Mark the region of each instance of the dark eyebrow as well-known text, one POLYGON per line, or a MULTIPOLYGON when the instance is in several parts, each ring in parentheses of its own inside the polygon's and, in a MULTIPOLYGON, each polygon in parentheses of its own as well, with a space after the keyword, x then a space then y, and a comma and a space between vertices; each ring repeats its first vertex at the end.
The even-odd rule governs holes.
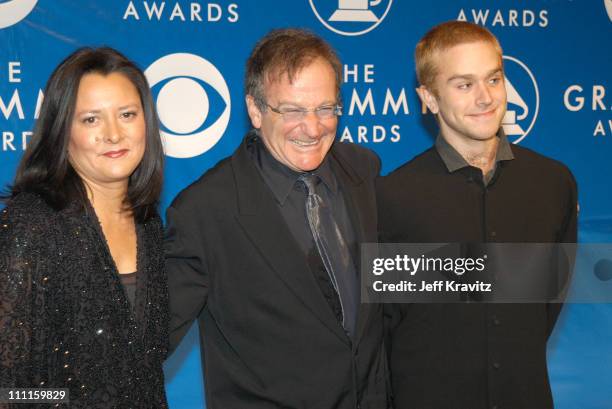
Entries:
MULTIPOLYGON (((294 108, 305 109, 305 108, 293 102, 287 102, 289 101, 285 102, 278 102, 278 106, 281 107, 281 106, 285 107, 290 106, 288 107, 294 108)), ((329 100, 331 101, 324 101, 314 109, 318 108, 338 104, 336 101, 329 100)))
MULTIPOLYGON (((468 80, 472 80, 476 77, 475 76, 471 74, 468 74, 464 75, 455 75, 450 77, 447 81, 447 82, 451 82, 455 80, 461 79, 468 80)), ((488 72, 485 77, 489 77, 494 75, 498 73, 502 73, 502 69, 503 68, 499 67, 488 72)))
MULTIPOLYGON (((86 109, 75 113, 76 117, 84 114, 98 114, 102 112, 101 110, 95 109, 86 109)), ((131 103, 122 106, 117 109, 119 110, 123 110, 133 108, 139 109, 139 104, 137 103, 131 103)))
POLYGON ((130 104, 129 104, 119 107, 118 110, 124 110, 130 108, 137 108, 139 107, 137 103, 132 103, 130 104))
POLYGON ((91 110, 83 110, 75 113, 76 116, 80 116, 84 114, 98 114, 102 111, 93 109, 91 110))

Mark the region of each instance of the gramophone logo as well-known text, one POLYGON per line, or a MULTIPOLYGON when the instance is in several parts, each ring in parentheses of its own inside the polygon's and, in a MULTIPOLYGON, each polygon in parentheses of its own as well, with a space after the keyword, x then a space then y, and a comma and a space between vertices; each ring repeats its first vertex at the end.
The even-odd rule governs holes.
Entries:
POLYGON ((604 4, 611 22, 612 22, 612 0, 604 0, 604 4))
POLYGON ((13 25, 24 19, 34 8, 38 0, 12 0, 0 3, 0 29, 8 27, 13 25))
POLYGON ((384 19, 390 10, 393 0, 310 0, 310 4, 313 11, 317 17, 325 27, 338 34, 350 36, 355 36, 364 34, 376 28, 384 19))
POLYGON ((507 96, 507 110, 502 122, 503 129, 509 140, 513 143, 520 143, 532 130, 538 116, 540 99, 538 86, 535 78, 532 72, 522 61, 510 56, 503 56, 504 61, 505 81, 507 96))

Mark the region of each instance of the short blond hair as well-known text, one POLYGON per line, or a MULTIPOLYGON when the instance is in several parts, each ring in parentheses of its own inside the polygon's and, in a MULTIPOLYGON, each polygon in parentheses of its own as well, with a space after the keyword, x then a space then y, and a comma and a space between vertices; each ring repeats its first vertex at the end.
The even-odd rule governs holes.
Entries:
POLYGON ((461 21, 449 21, 438 25, 434 27, 424 35, 418 43, 415 50, 415 61, 417 78, 420 84, 424 86, 433 92, 435 92, 433 85, 438 72, 438 68, 436 64, 436 58, 439 53, 461 44, 484 41, 493 45, 502 60, 502 49, 497 39, 490 31, 483 27, 473 23, 461 21))

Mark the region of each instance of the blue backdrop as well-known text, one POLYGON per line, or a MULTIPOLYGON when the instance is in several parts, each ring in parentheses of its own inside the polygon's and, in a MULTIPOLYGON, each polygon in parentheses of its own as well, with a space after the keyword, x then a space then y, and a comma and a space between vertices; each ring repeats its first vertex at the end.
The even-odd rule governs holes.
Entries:
MULTIPOLYGON (((0 0, 0 186, 9 184, 29 138, 42 97, 42 89, 53 68, 75 48, 87 45, 109 45, 123 52, 145 69, 158 107, 167 156, 162 212, 179 191, 236 148, 248 126, 243 94, 244 63, 255 42, 273 27, 300 26, 318 33, 336 47, 345 66, 343 91, 344 111, 338 130, 338 138, 373 148, 383 160, 383 173, 387 173, 429 146, 436 128, 432 116, 424 113, 415 91, 413 52, 416 42, 433 24, 452 19, 469 20, 487 27, 500 38, 504 51, 509 101, 504 127, 511 140, 568 164, 578 181, 580 197, 580 241, 585 242, 612 242, 612 219, 609 158, 612 152, 612 85, 609 78, 612 66, 612 0, 533 0, 529 1, 443 0, 432 2, 389 0, 236 0, 232 2, 221 0, 104 0, 0 0)), ((549 372, 558 409, 612 409, 612 307, 607 304, 571 304, 565 308, 549 346, 549 372)), ((166 365, 168 392, 171 408, 201 407, 204 397, 195 327, 166 365)))

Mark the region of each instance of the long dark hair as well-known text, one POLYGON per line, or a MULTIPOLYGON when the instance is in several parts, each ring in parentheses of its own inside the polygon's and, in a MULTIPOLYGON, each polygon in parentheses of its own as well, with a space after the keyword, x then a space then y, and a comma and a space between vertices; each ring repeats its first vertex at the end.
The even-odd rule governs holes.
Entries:
POLYGON ((158 120, 148 83, 142 71, 131 61, 114 49, 107 47, 100 48, 80 48, 67 57, 53 72, 46 85, 42 107, 31 139, 17 170, 14 183, 11 188, 10 196, 14 196, 21 192, 36 192, 52 207, 58 210, 65 208, 70 202, 78 201, 84 208, 88 200, 84 184, 69 162, 68 147, 77 94, 81 78, 87 73, 97 73, 104 75, 119 73, 125 76, 136 88, 139 94, 143 109, 146 128, 146 139, 144 155, 141 162, 129 178, 128 189, 124 204, 131 211, 138 222, 144 221, 155 214, 162 186, 163 170, 163 151, 159 133, 158 120))

